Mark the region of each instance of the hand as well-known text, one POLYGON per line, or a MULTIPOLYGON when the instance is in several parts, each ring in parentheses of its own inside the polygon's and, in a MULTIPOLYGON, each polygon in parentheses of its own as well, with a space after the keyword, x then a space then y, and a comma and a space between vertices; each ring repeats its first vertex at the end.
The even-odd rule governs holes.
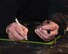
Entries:
POLYGON ((27 37, 28 29, 24 26, 20 24, 19 26, 15 21, 14 23, 10 24, 6 29, 6 33, 7 33, 10 40, 22 40, 27 39, 27 37))
POLYGON ((47 41, 51 40, 58 34, 59 26, 55 23, 51 21, 47 22, 47 20, 45 21, 41 24, 42 25, 37 27, 39 28, 35 29, 35 33, 42 39, 45 41, 47 41))

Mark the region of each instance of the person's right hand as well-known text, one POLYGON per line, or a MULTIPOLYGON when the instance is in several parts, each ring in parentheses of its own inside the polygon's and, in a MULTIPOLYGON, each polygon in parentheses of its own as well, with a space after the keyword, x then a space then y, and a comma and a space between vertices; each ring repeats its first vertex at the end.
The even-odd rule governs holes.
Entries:
POLYGON ((9 39, 14 41, 15 40, 22 40, 27 39, 27 37, 28 29, 24 26, 21 24, 19 25, 15 22, 13 23, 8 26, 7 25, 6 32, 8 35, 8 37, 9 39))

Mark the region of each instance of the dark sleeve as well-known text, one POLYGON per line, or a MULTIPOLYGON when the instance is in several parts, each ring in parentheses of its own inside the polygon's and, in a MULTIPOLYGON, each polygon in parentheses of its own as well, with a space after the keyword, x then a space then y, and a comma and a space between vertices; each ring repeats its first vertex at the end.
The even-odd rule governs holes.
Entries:
POLYGON ((6 33, 5 30, 6 32, 6 27, 11 23, 15 21, 15 16, 16 18, 19 14, 20 12, 21 14, 22 9, 24 12, 25 8, 27 8, 29 3, 30 3, 31 0, 0 0, 0 37, 7 37, 6 33))
POLYGON ((14 17, 16 16, 16 12, 18 8, 17 9, 17 5, 16 0, 0 0, 0 37, 6 37, 5 34, 5 30, 7 26, 8 25, 14 21, 14 17))
POLYGON ((49 16, 48 14, 49 20, 53 21, 58 24, 60 28, 59 29, 59 36, 60 34, 64 35, 64 31, 66 30, 68 23, 67 24, 68 20, 68 0, 50 0, 49 11, 49 16))

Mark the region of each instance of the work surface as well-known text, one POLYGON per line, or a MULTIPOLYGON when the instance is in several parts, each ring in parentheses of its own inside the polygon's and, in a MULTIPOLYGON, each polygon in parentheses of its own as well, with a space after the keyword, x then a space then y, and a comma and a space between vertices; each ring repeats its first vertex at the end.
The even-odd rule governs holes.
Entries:
POLYGON ((4 41, 0 42, 0 54, 68 54, 68 33, 67 35, 68 31, 65 36, 66 37, 64 37, 56 44, 50 46, 44 45, 33 44, 27 43, 14 42, 10 42, 6 41, 8 42, 2 42, 4 41))

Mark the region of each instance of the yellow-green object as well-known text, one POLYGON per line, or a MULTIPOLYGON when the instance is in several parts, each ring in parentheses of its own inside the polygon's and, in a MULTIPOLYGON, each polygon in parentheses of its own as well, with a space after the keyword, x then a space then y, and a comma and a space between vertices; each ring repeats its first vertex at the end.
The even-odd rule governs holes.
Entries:
MULTIPOLYGON (((50 45, 55 44, 57 41, 61 36, 59 36, 55 37, 53 40, 46 42, 37 42, 26 40, 16 41, 12 41, 15 42, 19 42, 28 43, 39 44, 50 45)), ((2 39, 1 37, 0 41, 9 41, 10 42, 12 40, 6 39, 2 39)))

